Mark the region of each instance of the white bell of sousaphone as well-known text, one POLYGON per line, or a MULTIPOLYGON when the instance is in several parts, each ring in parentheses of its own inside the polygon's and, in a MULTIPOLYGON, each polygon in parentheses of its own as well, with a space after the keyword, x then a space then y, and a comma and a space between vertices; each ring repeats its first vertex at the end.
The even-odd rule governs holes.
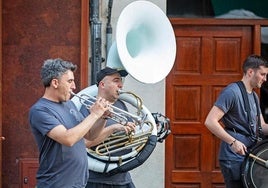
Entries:
POLYGON ((143 83, 155 83, 160 81, 166 77, 172 68, 175 60, 176 52, 176 42, 174 32, 171 24, 163 11, 159 7, 152 3, 147 1, 135 1, 124 8, 119 17, 116 28, 116 42, 114 42, 109 51, 107 59, 107 66, 114 68, 121 68, 126 70, 135 79, 143 83))

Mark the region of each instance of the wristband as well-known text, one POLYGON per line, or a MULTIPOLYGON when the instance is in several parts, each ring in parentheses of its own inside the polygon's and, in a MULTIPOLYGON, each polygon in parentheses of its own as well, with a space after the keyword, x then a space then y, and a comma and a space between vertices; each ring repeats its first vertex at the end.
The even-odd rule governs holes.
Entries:
POLYGON ((230 145, 231 146, 236 142, 236 138, 230 145))

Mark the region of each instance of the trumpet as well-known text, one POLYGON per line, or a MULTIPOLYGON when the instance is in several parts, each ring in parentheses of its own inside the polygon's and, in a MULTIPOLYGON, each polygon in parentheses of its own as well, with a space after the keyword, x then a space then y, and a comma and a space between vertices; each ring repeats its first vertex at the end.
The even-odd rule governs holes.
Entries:
MULTIPOLYGON (((137 125, 142 125, 144 122, 146 118, 146 115, 143 116, 143 117, 132 114, 126 111, 116 107, 112 105, 110 105, 110 115, 108 118, 113 120, 114 121, 123 125, 125 125, 130 121, 134 122, 137 125)), ((97 99, 94 97, 90 95, 84 94, 78 95, 71 91, 70 92, 71 94, 79 98, 79 102, 83 105, 88 109, 94 104, 97 99)))

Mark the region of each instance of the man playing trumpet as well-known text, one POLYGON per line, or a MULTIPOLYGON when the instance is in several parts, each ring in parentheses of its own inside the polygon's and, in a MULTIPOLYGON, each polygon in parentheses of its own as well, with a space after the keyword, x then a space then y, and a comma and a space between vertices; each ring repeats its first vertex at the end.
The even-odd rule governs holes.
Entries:
MULTIPOLYGON (((122 89, 123 85, 122 77, 126 77, 128 73, 124 70, 119 70, 107 67, 97 73, 97 83, 98 89, 97 98, 103 98, 107 100, 112 105, 125 111, 127 111, 126 105, 120 100, 118 100, 119 96, 119 90, 122 89)), ((132 179, 129 172, 124 172, 118 173, 114 175, 109 176, 102 173, 97 172, 89 170, 89 176, 88 183, 86 188, 110 188, 114 187, 119 188, 135 188, 134 183, 133 185, 132 179)), ((101 143, 108 137, 113 133, 119 131, 124 131, 128 133, 135 130, 135 124, 132 122, 127 122, 125 126, 112 120, 108 118, 106 122, 106 126, 100 133, 98 137, 87 142, 86 145, 89 148, 97 145, 101 143)), ((80 110, 85 117, 90 113, 86 107, 82 106, 81 110, 80 110)), ((90 131, 88 137, 92 137, 90 131)), ((125 150, 120 152, 125 153, 125 150)))
POLYGON ((32 132, 37 143, 40 154, 39 155, 39 168, 36 176, 37 182, 37 188, 70 188, 74 187, 81 188, 85 188, 88 177, 88 165, 85 149, 84 135, 89 132, 93 136, 99 136, 99 131, 104 125, 106 120, 104 119, 110 114, 109 107, 109 103, 104 99, 99 97, 90 108, 91 114, 85 117, 84 118, 70 99, 71 95, 71 92, 76 89, 73 72, 76 70, 76 65, 58 58, 59 59, 49 59, 44 62, 41 71, 41 78, 45 90, 43 95, 31 108, 29 114, 29 120, 32 132))

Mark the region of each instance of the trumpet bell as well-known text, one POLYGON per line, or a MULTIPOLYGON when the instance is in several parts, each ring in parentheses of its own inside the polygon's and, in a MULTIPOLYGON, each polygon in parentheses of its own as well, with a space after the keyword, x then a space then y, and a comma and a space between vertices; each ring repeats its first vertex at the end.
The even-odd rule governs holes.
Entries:
POLYGON ((173 28, 165 14, 159 7, 152 3, 147 1, 135 1, 124 8, 119 17, 116 29, 116 40, 110 49, 107 60, 107 66, 112 67, 123 68, 128 71, 129 74, 137 80, 143 83, 155 83, 160 81, 166 77, 172 68, 175 60, 176 52, 176 42, 173 28))

